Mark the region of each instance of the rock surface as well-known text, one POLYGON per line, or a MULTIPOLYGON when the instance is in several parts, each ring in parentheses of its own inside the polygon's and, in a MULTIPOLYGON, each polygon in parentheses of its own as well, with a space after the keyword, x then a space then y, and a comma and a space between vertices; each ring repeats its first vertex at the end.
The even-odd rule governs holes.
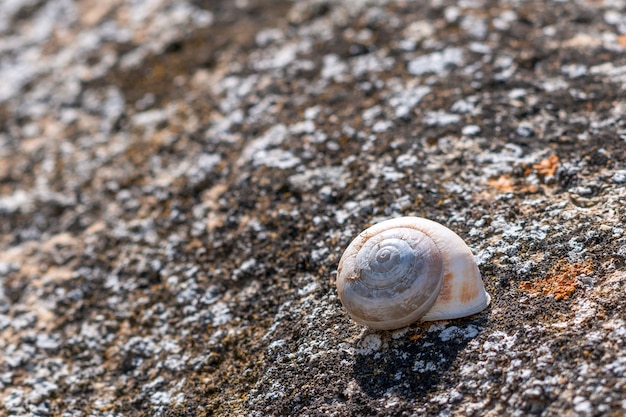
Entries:
POLYGON ((195 0, 179 1, 13 0, 0 3, 0 415, 67 416, 329 415, 620 416, 626 412, 626 5, 622 0, 587 2, 544 1, 378 1, 195 0), (415 325, 393 332, 369 331, 348 319, 334 289, 335 270, 342 251, 358 232, 381 219, 413 214, 441 222, 463 237, 475 254, 493 304, 484 312, 466 319, 415 325))

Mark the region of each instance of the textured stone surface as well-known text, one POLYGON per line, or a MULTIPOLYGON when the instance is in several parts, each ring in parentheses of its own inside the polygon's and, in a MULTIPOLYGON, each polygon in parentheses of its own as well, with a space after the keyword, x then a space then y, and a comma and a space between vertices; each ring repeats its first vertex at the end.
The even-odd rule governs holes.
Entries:
POLYGON ((626 118, 626 3, 619 0, 593 2, 459 1, 317 1, 245 0, 231 1, 13 0, 0 3, 0 415, 62 416, 331 415, 619 416, 626 414, 626 118), (343 311, 333 284, 340 253, 358 232, 381 219, 416 214, 441 222, 463 237, 475 254, 493 304, 481 314, 462 320, 415 325, 393 332, 372 332, 352 322, 343 311))

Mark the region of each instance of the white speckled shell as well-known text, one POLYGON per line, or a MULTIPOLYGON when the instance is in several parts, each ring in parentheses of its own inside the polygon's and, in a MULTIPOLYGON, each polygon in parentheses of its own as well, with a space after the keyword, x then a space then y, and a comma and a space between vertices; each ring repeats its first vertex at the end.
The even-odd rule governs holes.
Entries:
POLYGON ((340 299, 351 317, 356 321, 374 329, 394 329, 404 327, 418 320, 429 321, 459 318, 480 312, 490 303, 490 297, 485 291, 479 271, 470 250, 461 238, 449 229, 435 222, 417 217, 402 217, 381 222, 360 233, 346 249, 339 263, 336 283, 340 299))

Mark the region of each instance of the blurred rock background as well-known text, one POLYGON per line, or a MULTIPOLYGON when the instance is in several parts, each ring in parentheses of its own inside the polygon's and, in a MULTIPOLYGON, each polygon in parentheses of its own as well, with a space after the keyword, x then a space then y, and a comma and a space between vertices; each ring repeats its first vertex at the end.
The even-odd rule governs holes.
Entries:
POLYGON ((584 2, 462 0, 411 1, 161 0, 6 0, 0 6, 0 416, 75 416, 330 415, 620 416, 626 414, 626 235, 626 2, 619 0, 584 2), (416 325, 394 332, 373 332, 353 323, 344 312, 334 289, 335 268, 344 248, 362 229, 380 220, 402 215, 418 215, 438 221, 462 235, 475 254, 493 305, 470 319, 416 325))

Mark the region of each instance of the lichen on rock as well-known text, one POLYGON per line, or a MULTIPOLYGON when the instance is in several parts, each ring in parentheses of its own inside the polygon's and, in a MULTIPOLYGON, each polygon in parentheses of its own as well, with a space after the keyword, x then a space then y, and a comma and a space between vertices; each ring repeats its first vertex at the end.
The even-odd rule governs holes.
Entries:
POLYGON ((165 1, 13 0, 0 5, 0 414, 41 416, 308 415, 473 415, 614 416, 626 413, 624 296, 626 281, 626 99, 626 16, 622 2, 548 2, 336 0, 165 1), (345 247, 362 229, 383 219, 412 214, 438 221, 458 233, 474 252, 493 304, 485 312, 463 320, 413 325, 395 332, 373 332, 349 320, 333 288, 337 263, 345 247))

